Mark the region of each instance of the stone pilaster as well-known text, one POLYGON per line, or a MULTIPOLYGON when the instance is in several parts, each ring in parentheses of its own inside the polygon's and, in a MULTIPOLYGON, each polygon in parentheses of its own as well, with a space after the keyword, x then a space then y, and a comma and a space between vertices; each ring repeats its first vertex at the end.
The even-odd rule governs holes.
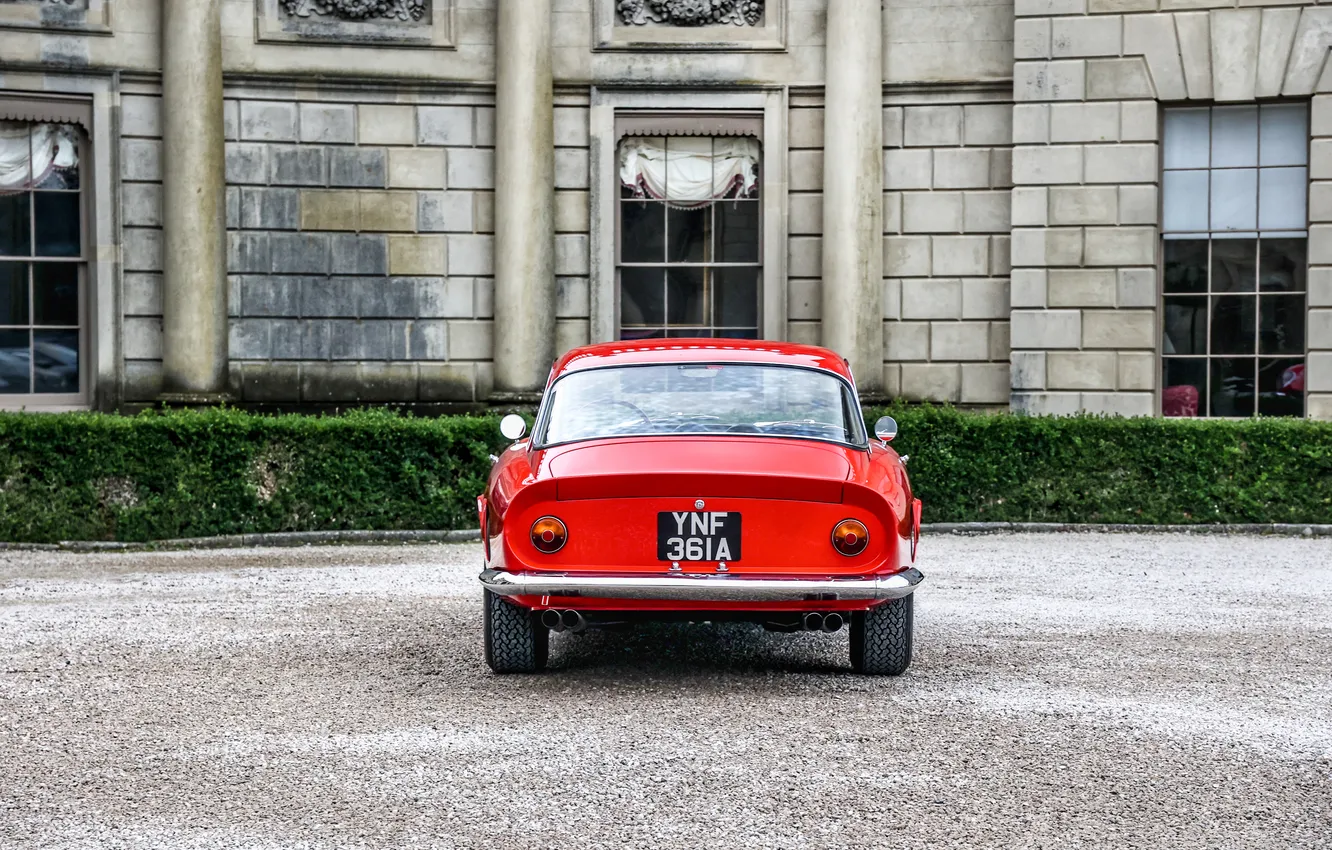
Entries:
POLYGON ((228 332, 225 225, 224 132, 221 49, 220 0, 162 0, 163 126, 163 361, 165 398, 206 400, 225 392, 227 381, 227 342, 228 332))
POLYGON ((555 340, 554 159, 551 0, 504 1, 499 3, 496 60, 494 380, 496 397, 521 397, 541 392, 553 361, 555 340))
POLYGON ((883 219, 882 206, 882 12, 880 0, 830 0, 827 16, 822 268, 822 343, 850 359, 861 392, 872 396, 882 392, 883 333, 881 300, 883 219))

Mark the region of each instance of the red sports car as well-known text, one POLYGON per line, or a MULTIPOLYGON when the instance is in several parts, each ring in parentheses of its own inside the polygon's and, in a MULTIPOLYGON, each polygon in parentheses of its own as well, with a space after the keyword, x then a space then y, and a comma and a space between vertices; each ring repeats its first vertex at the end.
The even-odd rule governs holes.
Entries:
POLYGON ((911 493, 904 461, 889 445, 897 426, 885 416, 869 438, 848 364, 830 350, 812 346, 758 341, 673 339, 601 344, 572 350, 555 363, 529 439, 521 416, 506 416, 500 428, 513 443, 497 460, 478 506, 485 553, 483 573, 486 659, 495 672, 534 672, 546 664, 550 632, 645 620, 752 621, 777 631, 838 630, 849 620, 851 663, 861 673, 898 675, 910 666, 913 634, 912 593, 924 576, 914 566, 922 505, 911 493))

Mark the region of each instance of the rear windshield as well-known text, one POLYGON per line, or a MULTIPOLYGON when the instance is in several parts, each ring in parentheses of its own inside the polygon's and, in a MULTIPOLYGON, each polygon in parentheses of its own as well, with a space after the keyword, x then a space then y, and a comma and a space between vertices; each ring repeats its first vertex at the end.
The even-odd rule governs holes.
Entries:
POLYGON ((830 373, 795 367, 762 365, 697 363, 599 368, 570 373, 553 383, 536 437, 537 446, 608 437, 669 434, 684 435, 748 434, 820 440, 853 445, 865 445, 863 420, 848 384, 830 373))

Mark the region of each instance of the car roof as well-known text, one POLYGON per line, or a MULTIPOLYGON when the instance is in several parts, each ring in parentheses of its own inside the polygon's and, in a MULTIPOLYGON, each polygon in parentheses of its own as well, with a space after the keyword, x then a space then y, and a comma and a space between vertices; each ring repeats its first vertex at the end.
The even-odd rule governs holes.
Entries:
POLYGON ((812 345, 764 340, 750 340, 703 338, 694 339, 676 338, 601 343, 572 349, 556 361, 550 380, 567 373, 586 369, 610 366, 699 362, 745 363, 796 366, 822 369, 851 380, 851 374, 846 361, 830 349, 812 345))

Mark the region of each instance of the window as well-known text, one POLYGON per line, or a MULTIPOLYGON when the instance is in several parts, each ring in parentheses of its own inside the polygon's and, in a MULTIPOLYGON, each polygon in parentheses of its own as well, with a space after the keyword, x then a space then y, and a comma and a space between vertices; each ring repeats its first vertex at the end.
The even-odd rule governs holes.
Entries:
POLYGON ((80 174, 80 133, 75 125, 0 121, 0 405, 22 396, 24 402, 78 402, 82 389, 82 329, 85 250, 80 174))
POLYGON ((1165 111, 1163 198, 1163 415, 1171 416, 1303 415, 1306 303, 1308 112, 1306 105, 1274 105, 1171 109, 1165 111))
POLYGON ((632 137, 622 140, 619 151, 620 195, 617 249, 620 337, 626 339, 673 337, 755 338, 759 337, 761 285, 759 174, 760 144, 754 137, 632 137))

